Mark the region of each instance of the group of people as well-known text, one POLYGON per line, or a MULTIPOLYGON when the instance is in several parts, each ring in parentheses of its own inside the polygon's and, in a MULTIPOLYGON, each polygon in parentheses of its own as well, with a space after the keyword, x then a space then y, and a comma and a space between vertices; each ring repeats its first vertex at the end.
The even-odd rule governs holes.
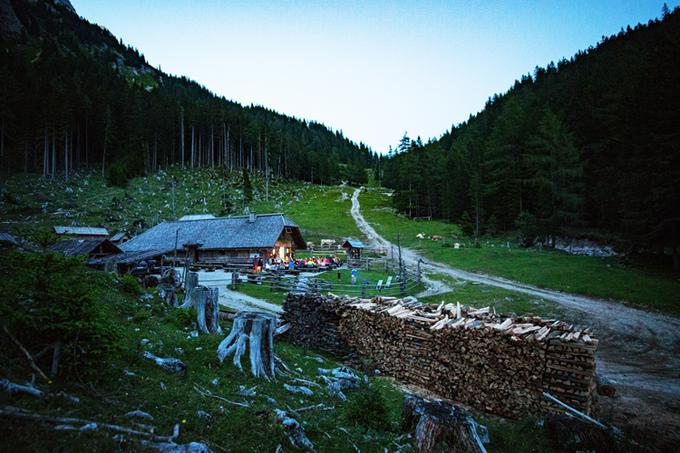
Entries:
POLYGON ((315 256, 293 260, 284 261, 277 258, 269 258, 265 259, 259 256, 253 257, 253 272, 259 272, 263 271, 274 272, 288 270, 288 271, 301 270, 314 270, 320 268, 333 269, 342 265, 342 261, 335 255, 329 255, 325 256, 315 256))

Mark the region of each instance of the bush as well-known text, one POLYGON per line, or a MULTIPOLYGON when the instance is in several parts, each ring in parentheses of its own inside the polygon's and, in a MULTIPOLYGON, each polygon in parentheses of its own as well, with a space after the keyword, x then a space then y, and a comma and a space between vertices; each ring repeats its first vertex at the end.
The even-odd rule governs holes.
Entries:
POLYGON ((102 361, 107 360, 120 349, 121 333, 113 318, 112 308, 97 296, 96 280, 78 258, 67 258, 53 253, 35 254, 5 253, 0 258, 0 289, 6 298, 0 306, 0 319, 20 340, 27 347, 34 350, 58 342, 62 343, 60 369, 61 373, 85 375, 95 374, 100 370, 102 361))
POLYGON ((121 290, 127 294, 131 296, 137 297, 142 294, 142 288, 137 278, 130 274, 124 274, 119 280, 121 290))
POLYGON ((193 326, 193 322, 196 320, 197 314, 195 307, 190 307, 188 310, 184 309, 176 309, 172 311, 170 316, 171 320, 178 328, 191 327, 193 326))
POLYGON ((389 429, 389 417, 386 403, 384 397, 375 387, 368 385, 363 385, 360 389, 352 393, 344 407, 343 417, 346 423, 350 423, 360 427, 376 429, 377 430, 385 430, 389 429))

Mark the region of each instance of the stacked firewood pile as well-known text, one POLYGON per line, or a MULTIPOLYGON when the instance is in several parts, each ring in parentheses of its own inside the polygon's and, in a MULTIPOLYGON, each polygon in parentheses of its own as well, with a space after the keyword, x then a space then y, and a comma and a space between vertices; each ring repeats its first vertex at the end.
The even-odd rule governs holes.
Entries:
POLYGON ((292 341, 308 347, 339 354, 354 352, 371 359, 381 371, 407 383, 414 384, 471 407, 509 417, 554 410, 559 408, 541 397, 544 391, 574 407, 588 413, 594 389, 594 360, 597 341, 589 332, 561 322, 534 317, 508 317, 499 315, 488 308, 478 309, 452 304, 434 306, 390 298, 363 299, 309 294, 290 294, 284 306, 284 319, 290 324, 289 337, 292 341))
POLYGON ((339 298, 329 298, 316 294, 289 293, 284 305, 283 321, 290 326, 286 334, 292 341, 305 347, 322 351, 337 355, 345 355, 349 350, 348 346, 339 333, 340 318, 346 304, 344 300, 339 298))

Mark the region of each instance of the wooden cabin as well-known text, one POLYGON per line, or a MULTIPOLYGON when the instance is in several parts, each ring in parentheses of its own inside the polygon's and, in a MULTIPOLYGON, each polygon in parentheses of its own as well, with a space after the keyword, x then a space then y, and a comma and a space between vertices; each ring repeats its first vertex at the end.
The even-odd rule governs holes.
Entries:
POLYGON ((68 226, 54 226, 53 229, 54 233, 60 236, 81 239, 107 239, 110 235, 106 228, 94 227, 68 226))
POLYGON ((270 258, 285 262, 294 259, 295 250, 307 247, 301 234, 299 226, 282 214, 252 214, 244 216, 163 222, 149 229, 143 233, 120 245, 125 253, 155 251, 160 255, 165 255, 170 261, 177 255, 177 266, 186 262, 191 264, 233 267, 252 267, 254 262, 258 258, 265 260, 270 258))
POLYGON ((342 244, 342 248, 346 251, 345 252, 349 259, 361 259, 362 253, 365 247, 361 241, 356 239, 349 238, 342 244))
POLYGON ((65 239, 56 243, 50 247, 50 251, 62 253, 67 256, 83 256, 89 259, 98 259, 122 253, 120 248, 107 239, 65 239))

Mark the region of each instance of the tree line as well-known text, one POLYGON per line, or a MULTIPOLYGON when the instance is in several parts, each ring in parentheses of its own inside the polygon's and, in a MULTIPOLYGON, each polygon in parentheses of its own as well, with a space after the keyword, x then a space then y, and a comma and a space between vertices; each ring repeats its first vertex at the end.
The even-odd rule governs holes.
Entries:
POLYGON ((680 233, 680 22, 680 11, 664 8, 663 17, 602 39, 598 45, 522 77, 504 94, 491 97, 482 111, 461 124, 454 126, 441 137, 424 144, 405 135, 399 145, 382 164, 382 181, 397 192, 393 200, 399 210, 411 216, 431 216, 461 223, 473 235, 518 230, 529 241, 538 238, 547 243, 559 235, 584 236, 618 242, 631 252, 669 258, 672 254, 677 268, 680 233))
POLYGON ((372 166, 377 157, 365 144, 358 144, 318 123, 289 117, 260 106, 244 106, 215 95, 197 83, 183 77, 170 76, 148 65, 143 55, 115 38, 110 32, 85 20, 58 4, 47 2, 12 2, 13 10, 23 27, 21 34, 2 41, 0 48, 0 164, 4 173, 37 172, 46 177, 68 177, 75 169, 96 168, 113 184, 124 184, 129 178, 172 165, 187 167, 219 167, 235 170, 243 169, 269 177, 278 177, 327 184, 343 180, 358 183, 366 181, 365 168, 372 166))

